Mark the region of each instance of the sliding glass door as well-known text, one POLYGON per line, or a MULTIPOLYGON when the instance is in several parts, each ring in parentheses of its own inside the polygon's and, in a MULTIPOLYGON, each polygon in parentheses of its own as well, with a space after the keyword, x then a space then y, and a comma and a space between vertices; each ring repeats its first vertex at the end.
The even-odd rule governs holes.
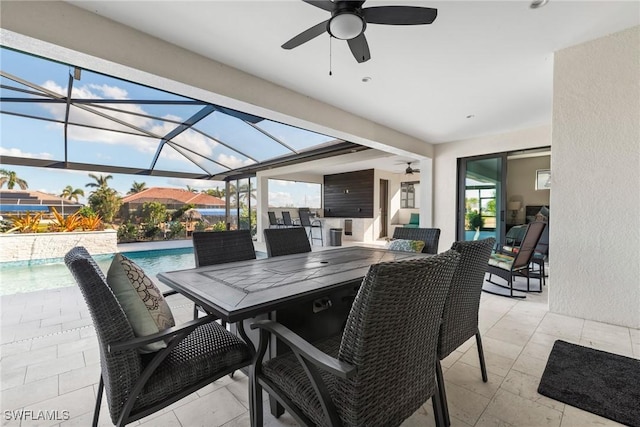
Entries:
POLYGON ((477 240, 494 236, 498 242, 503 240, 505 229, 506 170, 506 153, 458 159, 457 229, 456 240, 477 240))

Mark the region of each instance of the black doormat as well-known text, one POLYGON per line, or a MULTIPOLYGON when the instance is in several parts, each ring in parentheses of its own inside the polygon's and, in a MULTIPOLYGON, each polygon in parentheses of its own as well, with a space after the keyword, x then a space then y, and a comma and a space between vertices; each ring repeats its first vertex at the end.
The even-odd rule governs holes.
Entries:
POLYGON ((539 393, 551 398, 584 410, 633 427, 640 427, 640 360, 634 359, 557 340, 554 345, 538 388, 539 393))

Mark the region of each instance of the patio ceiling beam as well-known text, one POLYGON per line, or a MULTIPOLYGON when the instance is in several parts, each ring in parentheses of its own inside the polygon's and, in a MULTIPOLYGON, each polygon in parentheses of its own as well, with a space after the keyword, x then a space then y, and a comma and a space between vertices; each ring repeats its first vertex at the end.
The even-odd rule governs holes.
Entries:
MULTIPOLYGON (((243 156, 252 160, 257 163, 258 161, 253 157, 233 147, 219 139, 210 135, 209 134, 194 127, 192 130, 222 145, 230 150, 235 152, 243 156)), ((231 169, 230 167, 226 167, 227 169, 231 169)))
POLYGON ((196 179, 210 179, 212 175, 162 170, 154 170, 138 168, 105 165, 62 161, 46 159, 25 158, 0 155, 0 163, 21 166, 39 167, 55 169, 77 170, 91 172, 112 173, 134 175, 171 177, 175 178, 196 179))
POLYGON ((265 130, 254 124, 249 122, 245 122, 249 125, 255 129, 276 142, 286 148, 293 153, 298 154, 298 151, 292 147, 282 141, 265 130))
MULTIPOLYGON (((157 139, 157 137, 146 134, 142 134, 137 132, 115 129, 106 128, 98 126, 78 123, 74 122, 69 122, 68 121, 69 125, 92 129, 100 130, 124 134, 130 135, 150 138, 157 139)), ((21 113, 10 112, 2 110, 0 114, 4 114, 14 116, 39 120, 61 124, 65 124, 65 121, 61 120, 35 116, 21 113)))
MULTIPOLYGON (((165 144, 192 127, 196 123, 213 113, 216 108, 212 105, 206 105, 206 106, 187 119, 171 131, 162 138, 159 144, 151 164, 150 169, 154 169, 161 152, 165 144)), ((196 164, 199 167, 204 170, 201 166, 196 164)), ((187 157, 191 162, 192 160, 187 157)))
POLYGON ((69 74, 67 94, 65 110, 64 129, 64 159, 66 163, 68 160, 68 125, 71 106, 71 101, 70 103, 72 93, 73 85, 73 76, 69 74))
POLYGON ((210 179, 215 180, 227 180, 254 176, 258 172, 265 170, 297 164, 325 158, 369 150, 372 148, 346 141, 342 141, 338 143, 294 154, 287 155, 252 165, 241 167, 222 174, 213 175, 210 179))

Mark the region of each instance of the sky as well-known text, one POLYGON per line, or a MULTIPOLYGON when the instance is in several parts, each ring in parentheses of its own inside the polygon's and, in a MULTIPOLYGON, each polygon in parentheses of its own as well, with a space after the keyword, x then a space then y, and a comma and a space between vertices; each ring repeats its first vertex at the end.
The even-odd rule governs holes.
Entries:
MULTIPOLYGON (((92 127, 69 126, 67 130, 67 160, 71 162, 140 168, 151 168, 161 139, 181 123, 202 109, 203 105, 185 104, 129 103, 128 100, 142 100, 183 102, 191 99, 82 69, 80 80, 73 81, 72 98, 92 100, 95 104, 83 108, 71 107, 68 122, 87 125, 92 127), (105 110, 95 103, 106 99, 124 102, 110 105, 122 111, 105 110), (103 128, 120 130, 125 132, 110 132, 103 128), (104 114, 114 117, 116 121, 105 118, 104 114), (116 120, 131 124, 126 126, 116 120)), ((217 111, 196 123, 197 131, 188 129, 173 140, 193 151, 175 149, 165 144, 157 159, 156 169, 203 174, 214 174, 290 153, 289 147, 298 150, 329 141, 333 138, 267 120, 257 122, 257 129, 236 118, 217 111), (284 143, 280 144, 265 134, 272 135, 284 143)), ((66 96, 74 67, 0 48, 0 68, 7 76, 0 76, 1 84, 28 91, 1 89, 2 97, 28 98, 44 100, 51 96, 60 98, 66 96)), ((0 113, 0 155, 65 161, 64 130, 63 124, 0 113)), ((27 181, 31 189, 58 195, 68 185, 89 191, 85 184, 95 181, 88 176, 90 171, 57 170, 9 165, 0 165, 4 169, 15 171, 19 177, 27 181)), ((199 190, 225 187, 223 182, 131 175, 113 174, 108 184, 124 196, 135 182, 145 182, 147 187, 157 186, 185 188, 189 186, 199 190)), ((319 185, 296 184, 285 182, 272 182, 269 201, 275 206, 320 206, 319 185)), ((2 102, 1 111, 64 121, 66 110, 64 103, 28 102, 2 102)))

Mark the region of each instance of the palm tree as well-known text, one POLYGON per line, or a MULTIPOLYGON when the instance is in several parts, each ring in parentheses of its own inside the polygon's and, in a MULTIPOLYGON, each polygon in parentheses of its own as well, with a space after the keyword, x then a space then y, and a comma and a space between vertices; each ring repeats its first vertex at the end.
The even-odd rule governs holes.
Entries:
POLYGON ((131 187, 131 188, 127 194, 135 194, 147 189, 146 184, 145 182, 138 182, 134 181, 131 187))
POLYGON ((189 185, 185 186, 187 187, 187 191, 196 193, 197 191, 197 189, 193 187, 192 187, 189 185))
POLYGON ((83 190, 79 188, 74 189, 71 185, 67 185, 62 191, 62 193, 58 196, 64 198, 68 200, 74 200, 78 203, 79 196, 84 196, 84 190, 83 190))
POLYGON ((2 188, 6 183, 9 190, 14 189, 15 185, 19 185, 20 189, 24 190, 28 188, 28 183, 24 180, 18 177, 17 176, 16 172, 3 169, 0 169, 0 188, 2 188))
POLYGON ((100 189, 104 189, 109 187, 108 184, 108 180, 112 179, 114 177, 111 175, 102 175, 98 176, 90 173, 88 176, 94 179, 96 182, 87 183, 85 186, 88 187, 100 189))

